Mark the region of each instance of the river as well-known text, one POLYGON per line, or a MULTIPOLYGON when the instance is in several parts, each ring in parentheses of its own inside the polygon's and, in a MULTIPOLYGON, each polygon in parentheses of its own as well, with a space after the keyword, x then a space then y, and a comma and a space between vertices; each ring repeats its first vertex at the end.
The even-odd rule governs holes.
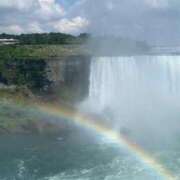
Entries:
POLYGON ((125 143, 125 148, 122 148, 121 143, 114 142, 109 135, 107 138, 98 128, 93 130, 86 127, 84 128, 78 125, 71 124, 71 133, 61 136, 55 135, 47 136, 43 135, 39 136, 35 135, 4 135, 0 137, 0 179, 6 180, 78 180, 161 180, 180 179, 180 125, 179 121, 180 115, 180 56, 173 56, 169 55, 163 56, 147 56, 115 57, 96 57, 92 58, 89 78, 89 92, 87 98, 77 106, 80 110, 93 116, 97 116, 104 120, 102 123, 106 124, 111 131, 122 134, 130 141, 136 145, 128 145, 131 143, 125 143), (157 164, 163 167, 170 175, 158 172, 157 164), (149 165, 145 153, 155 161, 149 165), (136 150, 141 148, 142 153, 136 150))

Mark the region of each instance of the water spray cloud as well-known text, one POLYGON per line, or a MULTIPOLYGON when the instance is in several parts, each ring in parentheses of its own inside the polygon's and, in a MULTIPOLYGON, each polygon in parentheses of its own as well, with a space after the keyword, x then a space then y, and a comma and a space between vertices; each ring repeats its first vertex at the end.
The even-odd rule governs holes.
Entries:
POLYGON ((60 118, 61 119, 67 119, 67 120, 77 124, 84 128, 87 128, 96 132, 99 134, 104 136, 112 140, 120 146, 120 148, 125 149, 137 159, 146 167, 155 173, 159 179, 168 180, 176 180, 176 179, 171 173, 168 169, 165 168, 165 167, 149 154, 142 149, 141 147, 134 143, 129 140, 128 138, 121 134, 103 125, 96 120, 73 109, 63 107, 57 104, 51 104, 39 102, 37 103, 38 102, 31 104, 27 106, 36 110, 37 112, 60 118))

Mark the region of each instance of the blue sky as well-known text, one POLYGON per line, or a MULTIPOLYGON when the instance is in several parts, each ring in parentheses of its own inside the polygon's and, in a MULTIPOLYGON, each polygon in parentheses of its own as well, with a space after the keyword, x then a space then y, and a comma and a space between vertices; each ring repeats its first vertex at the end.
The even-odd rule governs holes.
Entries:
POLYGON ((72 6, 77 0, 58 0, 58 2, 62 4, 65 8, 68 8, 72 6))
POLYGON ((0 33, 4 32, 15 34, 37 32, 61 32, 65 33, 78 34, 82 32, 89 32, 93 34, 99 34, 101 35, 108 34, 135 39, 147 41, 152 44, 166 44, 173 45, 180 44, 180 0, 0 0, 0 33))

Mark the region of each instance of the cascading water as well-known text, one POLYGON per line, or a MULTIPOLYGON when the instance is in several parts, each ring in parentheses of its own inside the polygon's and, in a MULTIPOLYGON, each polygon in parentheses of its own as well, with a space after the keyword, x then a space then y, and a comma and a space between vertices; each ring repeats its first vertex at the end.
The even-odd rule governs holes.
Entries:
POLYGON ((131 57, 97 57, 92 59, 91 66, 90 81, 88 103, 88 110, 95 113, 100 114, 105 118, 109 119, 111 125, 119 131, 125 127, 130 129, 140 136, 144 133, 148 132, 153 135, 159 133, 159 137, 162 133, 167 135, 177 132, 179 130, 177 126, 179 113, 180 104, 179 100, 180 96, 180 56, 133 56, 131 57))
MULTIPOLYGON (((180 137, 176 133, 180 132, 179 122, 180 116, 180 56, 136 56, 134 57, 103 57, 93 58, 91 62, 91 72, 85 77, 77 82, 89 79, 89 96, 80 108, 88 113, 92 113, 90 117, 74 113, 68 110, 63 113, 63 108, 44 104, 30 108, 16 106, 5 101, 0 103, 0 112, 5 121, 8 119, 19 118, 20 122, 26 119, 49 120, 51 122, 58 122, 58 127, 67 121, 67 127, 59 133, 44 135, 31 134, 4 135, 0 136, 0 179, 53 180, 51 179, 64 180, 128 180, 169 180, 169 174, 176 178, 174 180, 180 180, 180 137), (119 131, 123 136, 119 136, 118 144, 113 141, 114 137, 119 131), (108 123, 109 127, 104 129, 103 123, 108 123), (95 123, 97 119, 102 119, 102 123, 95 123), (40 113, 40 109, 45 110, 40 113)), ((77 65, 75 69, 73 75, 77 75, 77 65)), ((83 65, 81 71, 85 66, 83 65)), ((82 70, 80 74, 82 77, 82 70)))
POLYGON ((129 95, 133 93, 133 91, 140 92, 144 91, 149 92, 151 91, 171 94, 176 93, 180 90, 180 56, 138 56, 136 57, 107 57, 93 58, 91 66, 90 84, 89 93, 89 97, 99 102, 101 106, 104 106, 114 99, 117 99, 117 95, 120 95, 125 93, 129 95))

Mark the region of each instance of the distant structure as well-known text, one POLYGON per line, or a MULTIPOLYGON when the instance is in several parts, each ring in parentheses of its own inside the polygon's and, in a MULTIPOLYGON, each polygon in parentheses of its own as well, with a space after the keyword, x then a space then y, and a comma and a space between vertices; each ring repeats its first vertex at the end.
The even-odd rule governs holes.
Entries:
POLYGON ((0 39, 0 45, 10 45, 17 44, 19 41, 15 39, 0 39))
POLYGON ((155 46, 151 48, 152 53, 159 54, 180 54, 180 46, 155 46))

